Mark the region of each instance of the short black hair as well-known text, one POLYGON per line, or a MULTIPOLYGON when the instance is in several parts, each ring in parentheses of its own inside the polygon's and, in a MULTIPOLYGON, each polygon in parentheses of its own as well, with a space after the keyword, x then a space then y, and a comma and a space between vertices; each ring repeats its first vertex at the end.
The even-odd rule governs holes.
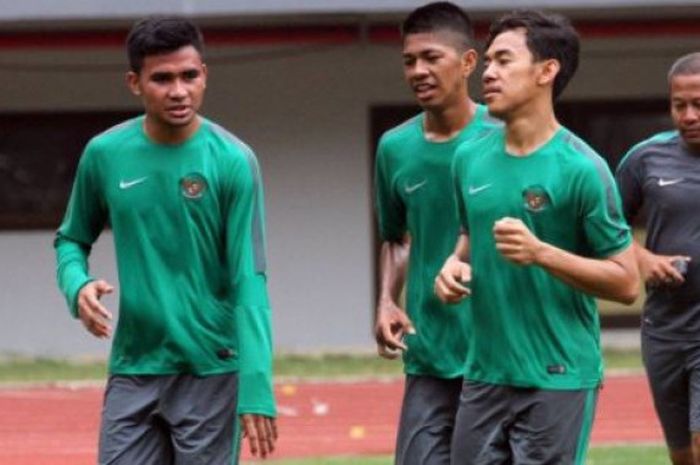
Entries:
POLYGON ((414 10, 406 17, 401 26, 401 34, 403 38, 410 34, 446 31, 454 33, 458 39, 458 47, 463 51, 473 48, 475 43, 473 26, 470 17, 458 6, 450 2, 444 1, 440 1, 427 4, 414 10))
POLYGON ((153 55, 167 54, 186 46, 193 46, 203 57, 204 45, 202 34, 199 28, 190 21, 184 18, 171 16, 153 16, 141 20, 135 23, 129 32, 126 42, 127 51, 130 69, 137 74, 141 71, 145 57, 153 55))
POLYGON ((668 82, 670 83, 673 78, 680 75, 691 75, 700 74, 700 52, 695 52, 683 56, 676 60, 671 67, 668 73, 668 82))
POLYGON ((579 36, 569 20, 561 15, 544 13, 532 10, 517 10, 494 21, 490 28, 486 43, 487 49, 499 34, 516 29, 524 29, 526 33, 526 43, 536 62, 555 58, 560 63, 560 69, 555 79, 553 89, 553 98, 557 98, 564 89, 577 70, 579 62, 580 44, 579 36))

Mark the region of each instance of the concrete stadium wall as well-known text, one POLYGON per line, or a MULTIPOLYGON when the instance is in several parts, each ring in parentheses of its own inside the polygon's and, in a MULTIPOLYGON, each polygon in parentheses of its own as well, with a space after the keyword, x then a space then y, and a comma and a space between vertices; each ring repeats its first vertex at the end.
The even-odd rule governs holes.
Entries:
MULTIPOLYGON (((370 335, 373 292, 373 262, 369 112, 370 105, 382 103, 412 103, 401 77, 401 61, 398 45, 358 45, 312 50, 293 48, 265 60, 240 62, 221 59, 242 51, 231 48, 211 48, 210 79, 204 113, 236 133, 254 147, 261 162, 266 188, 271 297, 273 305, 277 348, 286 351, 373 349, 370 335)), ((107 354, 106 342, 93 340, 69 315, 55 286, 51 231, 0 233, 0 352, 34 355, 73 356, 107 354)), ((133 109, 139 105, 126 91, 120 71, 98 68, 122 62, 122 50, 29 50, 0 51, 0 86, 3 90, 2 111, 105 109, 133 109), (33 66, 70 65, 90 64, 80 72, 28 70, 33 66)), ((666 70, 675 57, 698 48, 697 39, 674 38, 670 40, 593 40, 585 42, 580 72, 572 83, 565 98, 608 98, 664 96, 666 70)), ((94 251, 93 264, 96 274, 115 281, 111 239, 106 233, 94 251)), ((108 304, 116 310, 116 298, 110 297, 108 304)))
MULTIPOLYGON (((228 15, 293 14, 354 14, 406 12, 425 3, 425 0, 335 0, 331 2, 323 0, 239 0, 235 2, 228 2, 224 0, 153 0, 146 2, 135 0, 123 0, 119 2, 108 0, 63 0, 59 2, 48 0, 31 0, 22 2, 8 2, 0 12, 0 21, 53 20, 133 17, 166 13, 177 13, 198 16, 228 15)), ((573 9, 580 8, 584 3, 587 8, 609 9, 614 8, 652 8, 660 6, 660 0, 575 0, 519 0, 518 7, 526 8, 573 9)), ((463 0, 459 3, 467 11, 476 12, 513 8, 512 0, 463 0)), ((666 0, 670 7, 696 6, 695 0, 666 0)))

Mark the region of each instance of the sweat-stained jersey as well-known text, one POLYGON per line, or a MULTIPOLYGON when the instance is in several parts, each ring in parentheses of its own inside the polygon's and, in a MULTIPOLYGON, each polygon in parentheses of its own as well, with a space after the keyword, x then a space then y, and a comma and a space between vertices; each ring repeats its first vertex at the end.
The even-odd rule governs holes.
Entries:
POLYGON ((494 130, 485 137, 462 145, 455 156, 453 175, 461 223, 469 237, 472 272, 468 345, 466 356, 465 379, 487 383, 545 389, 583 389, 596 387, 601 381, 602 375, 598 313, 594 299, 535 265, 519 265, 505 259, 496 248, 493 232, 494 222, 505 217, 519 218, 541 240, 578 255, 595 258, 605 258, 621 252, 631 244, 631 235, 622 215, 619 198, 613 178, 604 160, 570 131, 562 127, 546 144, 526 156, 512 156, 505 151, 505 130, 494 130))
POLYGON ((66 213, 55 240, 58 282, 73 315, 77 316, 77 295, 83 286, 94 279, 88 273, 88 257, 92 245, 107 223, 113 231, 120 287, 119 317, 112 346, 109 373, 124 375, 162 375, 182 373, 201 375, 240 372, 239 411, 275 416, 271 379, 271 334, 264 245, 262 184, 256 159, 250 148, 218 125, 203 118, 196 133, 180 145, 156 144, 144 133, 142 116, 127 121, 93 138, 87 145, 81 158, 66 213))
POLYGON ((444 305, 434 294, 434 280, 447 257, 453 252, 459 230, 451 183, 450 170, 455 150, 464 141, 479 137, 498 124, 487 115, 485 107, 479 105, 472 120, 457 136, 446 142, 432 142, 425 139, 423 113, 386 132, 379 142, 376 159, 376 206, 381 238, 385 241, 400 241, 407 232, 411 239, 409 265, 406 289, 406 309, 417 331, 416 335, 407 335, 405 341, 408 347, 403 356, 406 374, 425 375, 443 378, 454 378, 462 376, 466 346, 466 323, 468 308, 468 302, 457 305, 444 305))
POLYGON ((679 340, 700 340, 700 216, 697 210, 700 197, 700 154, 690 151, 677 130, 658 134, 634 146, 621 161, 616 174, 626 216, 630 222, 635 220, 643 210, 646 214, 646 248, 656 254, 690 256, 685 282, 680 286, 647 287, 647 295, 642 322, 642 331, 657 338, 679 340))

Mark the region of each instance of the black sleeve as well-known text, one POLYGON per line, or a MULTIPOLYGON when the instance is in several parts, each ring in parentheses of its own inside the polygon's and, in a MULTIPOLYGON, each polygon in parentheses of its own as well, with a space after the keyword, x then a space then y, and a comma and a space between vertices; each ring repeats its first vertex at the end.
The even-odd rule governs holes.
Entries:
POLYGON ((616 178, 623 206, 623 212, 627 221, 631 224, 634 220, 642 207, 644 199, 643 194, 644 165, 641 151, 633 149, 627 153, 618 166, 616 173, 616 178))

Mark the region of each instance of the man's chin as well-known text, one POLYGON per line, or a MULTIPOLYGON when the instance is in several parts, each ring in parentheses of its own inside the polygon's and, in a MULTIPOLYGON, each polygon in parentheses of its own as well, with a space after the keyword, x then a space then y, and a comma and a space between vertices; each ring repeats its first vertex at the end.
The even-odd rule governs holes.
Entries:
POLYGON ((424 98, 422 99, 415 95, 417 105, 427 111, 433 111, 438 110, 444 107, 444 103, 437 96, 433 96, 428 98, 424 98))
POLYGON ((490 115, 498 119, 505 120, 505 119, 507 112, 501 107, 500 107, 493 105, 488 105, 487 103, 487 109, 490 115))

